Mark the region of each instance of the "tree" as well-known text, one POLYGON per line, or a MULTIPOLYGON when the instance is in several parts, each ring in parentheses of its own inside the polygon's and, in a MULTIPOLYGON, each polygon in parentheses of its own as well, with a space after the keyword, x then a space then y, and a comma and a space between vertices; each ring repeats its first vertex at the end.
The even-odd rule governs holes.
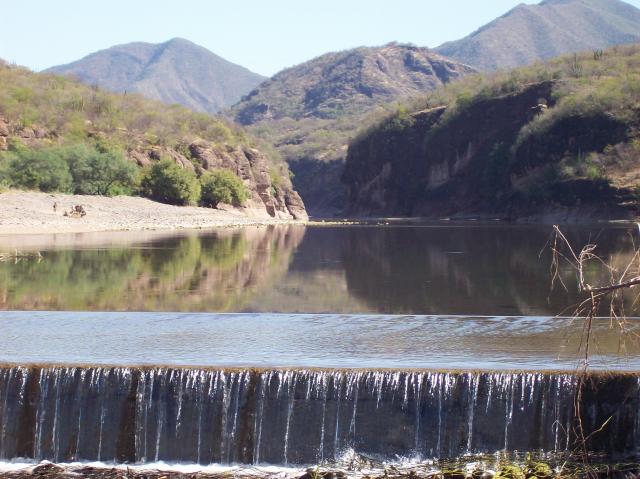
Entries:
POLYGON ((83 145, 78 145, 64 149, 62 154, 68 163, 74 184, 74 193, 79 194, 114 196, 118 194, 130 194, 135 183, 137 171, 136 165, 126 161, 119 152, 101 152, 83 145))
POLYGON ((171 160, 164 159, 147 167, 146 167, 141 180, 140 189, 142 195, 157 201, 170 204, 181 205, 197 204, 200 198, 201 190, 200 183, 193 172, 182 168, 171 160))
POLYGON ((4 154, 2 160, 5 165, 3 169, 4 182, 10 187, 48 192, 57 192, 70 193, 73 189, 73 179, 69 171, 68 165, 58 150, 52 149, 35 150, 19 146, 14 151, 4 154))
POLYGON ((233 204, 237 206, 241 205, 249 196, 247 189, 241 179, 230 171, 225 169, 220 169, 209 173, 205 173, 200 180, 202 188, 201 199, 201 205, 215 208, 220 203, 226 203, 233 204))

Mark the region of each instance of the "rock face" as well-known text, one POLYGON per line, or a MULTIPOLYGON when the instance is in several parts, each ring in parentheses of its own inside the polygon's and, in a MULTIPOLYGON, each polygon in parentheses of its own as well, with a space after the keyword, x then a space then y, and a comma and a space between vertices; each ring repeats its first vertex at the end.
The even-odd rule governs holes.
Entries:
POLYGON ((231 171, 242 179, 250 194, 250 199, 243 205, 248 214, 259 217, 270 217, 280 219, 308 220, 304 204, 288 178, 281 178, 276 186, 270 176, 270 165, 266 156, 258 150, 253 148, 237 146, 232 149, 222 148, 210 142, 203 140, 196 140, 185 146, 190 159, 185 154, 174 149, 163 147, 146 147, 141 145, 129 152, 129 157, 140 166, 145 166, 164 157, 170 158, 180 166, 194 170, 198 173, 220 169, 226 169, 231 171))
POLYGON ((534 118, 544 106, 541 102, 553 107, 552 80, 528 86, 521 92, 479 101, 445 119, 446 107, 441 107, 412 114, 402 129, 383 124, 370 134, 351 144, 343 177, 348 193, 348 214, 363 216, 410 216, 443 217, 454 215, 490 215, 512 218, 576 208, 602 216, 626 215, 633 212, 620 205, 633 199, 632 192, 624 188, 615 188, 603 179, 580 179, 545 183, 545 166, 556 164, 568 156, 602 152, 605 147, 627 141, 628 126, 607 115, 577 115, 558 123, 542 137, 535 137, 522 143, 516 141, 522 128, 534 118), (524 184, 541 189, 540 196, 533 196, 533 192, 524 193, 524 184))
POLYGON ((312 213, 319 215, 340 211, 344 205, 345 194, 339 179, 343 166, 349 139, 361 126, 365 115, 382 109, 385 104, 414 95, 427 92, 445 83, 475 71, 470 67, 443 57, 425 48, 395 43, 373 48, 365 47, 334 53, 328 53, 310 61, 283 71, 262 84, 230 110, 229 116, 276 146, 294 173, 294 184, 312 213))
POLYGON ((438 53, 471 65, 483 71, 489 71, 516 67, 568 53, 587 51, 606 48, 610 46, 637 41, 640 36, 640 10, 620 0, 545 0, 539 4, 529 5, 522 3, 507 13, 462 39, 446 43, 436 49, 438 53))
POLYGON ((5 151, 8 147, 8 141, 7 141, 9 134, 9 127, 8 123, 5 119, 0 117, 0 151, 5 151))
POLYGON ((149 98, 159 100, 168 104, 178 103, 195 111, 214 113, 233 104, 263 81, 265 78, 242 67, 229 62, 207 50, 184 39, 177 38, 160 44, 152 44, 139 42, 116 46, 97 52, 70 64, 52 67, 48 72, 72 76, 89 85, 96 85, 115 92, 137 92, 149 98))

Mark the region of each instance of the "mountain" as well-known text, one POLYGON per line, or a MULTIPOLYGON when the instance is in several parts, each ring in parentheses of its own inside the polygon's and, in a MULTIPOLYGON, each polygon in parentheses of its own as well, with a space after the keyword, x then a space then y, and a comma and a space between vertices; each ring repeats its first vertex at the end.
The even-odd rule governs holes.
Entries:
POLYGON ((294 174, 294 184, 313 214, 325 214, 342 209, 345 192, 339 180, 349 139, 361 125, 362 119, 367 115, 384 112, 389 103, 427 92, 450 81, 476 71, 472 68, 441 56, 425 48, 393 43, 380 47, 362 47, 344 51, 326 54, 281 72, 262 84, 231 109, 229 116, 269 143, 273 144, 289 164, 294 174))
MULTIPOLYGON (((7 186, 69 192, 72 184, 71 174, 80 174, 104 178, 109 169, 103 165, 96 167, 95 158, 108 158, 111 165, 127 161, 125 165, 139 175, 141 169, 161 160, 169 160, 199 177, 222 169, 230 171, 241 179, 248 194, 242 210, 248 215, 267 218, 302 219, 307 217, 299 195, 292 189, 286 165, 278 158, 261 151, 259 143, 240 127, 220 118, 196 113, 179 106, 171 106, 133 94, 119 94, 88 86, 75 80, 48 73, 34 73, 25 68, 0 65, 0 189, 7 186), (81 167, 76 170, 72 158, 79 158, 81 167), (33 165, 22 172, 24 163, 33 165)), ((124 190, 113 194, 136 193, 135 182, 124 190)))
POLYGON ((521 4, 502 16, 462 39, 446 43, 435 49, 439 53, 475 67, 483 71, 490 71, 517 67, 569 53, 597 50, 620 44, 635 42, 640 38, 640 10, 620 0, 545 0, 539 4, 533 5, 521 4))
POLYGON ((179 104, 196 111, 214 113, 235 103, 264 80, 265 78, 238 65, 234 64, 187 40, 176 38, 163 43, 155 44, 138 42, 115 46, 89 55, 70 64, 52 67, 47 72, 74 77, 86 84, 98 86, 114 92, 137 92, 148 98, 159 100, 167 104, 179 104))
POLYGON ((600 219, 634 218, 640 214, 640 116, 637 109, 640 97, 640 45, 616 46, 597 55, 588 52, 510 71, 466 78, 412 103, 363 132, 350 143, 343 177, 348 193, 348 214, 357 216, 482 217, 513 219, 529 218, 558 222, 600 219))

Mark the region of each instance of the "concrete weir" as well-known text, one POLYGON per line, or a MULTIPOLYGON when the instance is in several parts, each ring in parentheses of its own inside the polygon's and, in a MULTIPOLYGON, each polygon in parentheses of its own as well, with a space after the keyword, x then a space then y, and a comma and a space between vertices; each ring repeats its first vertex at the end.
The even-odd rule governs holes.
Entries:
POLYGON ((457 457, 466 453, 491 453, 499 451, 532 451, 561 452, 574 446, 572 435, 579 415, 586 436, 606 425, 588 441, 588 450, 613 456, 634 454, 640 446, 640 376, 626 373, 592 373, 582 379, 567 372, 474 372, 363 370, 209 369, 203 368, 16 366, 0 366, 0 460, 23 458, 60 462, 83 461, 114 461, 118 463, 149 463, 158 461, 192 463, 305 465, 334 459, 347 448, 382 459, 397 459, 399 455, 439 458, 457 457))

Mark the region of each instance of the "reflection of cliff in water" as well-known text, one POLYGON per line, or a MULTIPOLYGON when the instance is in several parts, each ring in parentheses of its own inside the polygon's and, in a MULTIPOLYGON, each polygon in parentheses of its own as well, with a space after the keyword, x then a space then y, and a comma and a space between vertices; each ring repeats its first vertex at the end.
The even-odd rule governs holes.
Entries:
POLYGON ((0 263, 0 309, 103 310, 121 310, 222 311, 239 310, 258 291, 286 272, 292 253, 303 238, 305 229, 298 226, 216 230, 201 234, 192 233, 155 239, 142 243, 119 244, 88 249, 56 249, 43 252, 43 261, 21 261, 17 263, 0 263))
MULTIPOLYGON (((550 252, 545 246, 550 237, 551 227, 467 226, 461 227, 400 227, 380 228, 373 231, 367 228, 349 229, 345 247, 344 263, 350 294, 365 301, 377 312, 411 314, 556 315, 575 302, 575 278, 570 271, 564 271, 564 279, 570 292, 558 288, 550 294, 550 252)), ((569 237, 574 245, 583 245, 590 241, 597 242, 599 254, 608 259, 612 255, 625 257, 630 248, 630 237, 623 228, 601 230, 593 228, 569 231, 569 237)))
POLYGON ((263 289, 247 306, 246 311, 255 311, 285 313, 335 313, 354 314, 373 311, 366 302, 351 294, 347 285, 344 263, 344 257, 351 254, 346 248, 345 237, 349 228, 339 227, 312 227, 307 229, 306 234, 294 254, 287 274, 269 288, 263 289))

